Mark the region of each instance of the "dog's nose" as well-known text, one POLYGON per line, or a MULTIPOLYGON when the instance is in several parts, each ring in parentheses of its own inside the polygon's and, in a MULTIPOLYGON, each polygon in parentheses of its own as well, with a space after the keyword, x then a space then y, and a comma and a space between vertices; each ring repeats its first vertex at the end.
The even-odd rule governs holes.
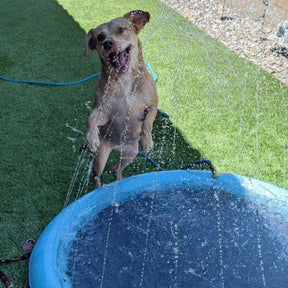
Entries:
POLYGON ((113 44, 114 44, 112 39, 106 39, 103 43, 103 48, 108 51, 109 50, 111 50, 113 46, 113 44))

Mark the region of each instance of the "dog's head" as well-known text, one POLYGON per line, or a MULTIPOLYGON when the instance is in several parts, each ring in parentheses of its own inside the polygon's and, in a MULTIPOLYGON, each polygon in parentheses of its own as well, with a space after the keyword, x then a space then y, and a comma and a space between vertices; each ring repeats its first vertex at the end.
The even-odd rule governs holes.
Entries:
POLYGON ((147 12, 136 10, 137 11, 132 11, 119 18, 114 19, 110 22, 102 24, 96 28, 89 31, 86 37, 86 41, 85 56, 88 57, 89 50, 97 50, 103 66, 106 67, 111 67, 117 75, 123 74, 127 71, 129 66, 137 63, 137 58, 139 54, 140 44, 137 36, 140 31, 150 19, 150 14, 147 12))

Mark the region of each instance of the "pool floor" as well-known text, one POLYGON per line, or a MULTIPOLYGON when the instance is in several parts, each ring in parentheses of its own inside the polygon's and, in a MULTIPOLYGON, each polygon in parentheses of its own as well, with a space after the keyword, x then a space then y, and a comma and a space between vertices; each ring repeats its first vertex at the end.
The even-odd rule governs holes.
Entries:
POLYGON ((287 256, 283 251, 281 244, 269 229, 269 223, 258 212, 248 200, 237 198, 234 194, 210 190, 202 191, 189 189, 178 191, 159 191, 142 195, 135 199, 104 209, 79 230, 72 246, 66 271, 74 287, 94 288, 99 287, 119 287, 217 287, 278 287, 286 287, 288 262, 287 256))

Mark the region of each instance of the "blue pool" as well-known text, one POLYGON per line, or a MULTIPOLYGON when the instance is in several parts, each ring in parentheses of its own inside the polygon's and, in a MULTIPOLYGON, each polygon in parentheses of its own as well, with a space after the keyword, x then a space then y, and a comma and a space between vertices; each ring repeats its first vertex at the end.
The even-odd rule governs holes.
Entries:
POLYGON ((288 262, 288 191, 267 183, 245 177, 222 173, 218 178, 213 178, 210 172, 202 171, 166 171, 139 175, 127 178, 93 191, 76 201, 66 208, 49 224, 40 237, 33 251, 30 261, 30 288, 45 287, 214 287, 286 287, 288 262))

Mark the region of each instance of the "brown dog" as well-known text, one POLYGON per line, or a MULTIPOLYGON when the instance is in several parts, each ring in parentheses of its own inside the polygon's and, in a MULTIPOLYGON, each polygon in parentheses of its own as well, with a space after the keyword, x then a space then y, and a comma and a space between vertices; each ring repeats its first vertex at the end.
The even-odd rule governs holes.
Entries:
POLYGON ((122 178, 122 172, 125 167, 132 162, 138 152, 138 141, 143 152, 147 153, 153 146, 152 136, 151 134, 153 123, 157 113, 157 106, 158 102, 155 83, 152 77, 148 72, 145 65, 142 54, 141 44, 137 36, 140 31, 149 20, 150 16, 148 12, 138 11, 131 11, 122 17, 103 24, 89 31, 86 38, 86 46, 85 55, 88 56, 88 50, 97 50, 102 64, 101 75, 96 88, 94 106, 87 122, 86 145, 93 154, 93 170, 95 182, 95 187, 101 187, 100 177, 105 167, 109 155, 112 150, 117 150, 120 154, 118 162, 111 168, 117 180, 122 178))

